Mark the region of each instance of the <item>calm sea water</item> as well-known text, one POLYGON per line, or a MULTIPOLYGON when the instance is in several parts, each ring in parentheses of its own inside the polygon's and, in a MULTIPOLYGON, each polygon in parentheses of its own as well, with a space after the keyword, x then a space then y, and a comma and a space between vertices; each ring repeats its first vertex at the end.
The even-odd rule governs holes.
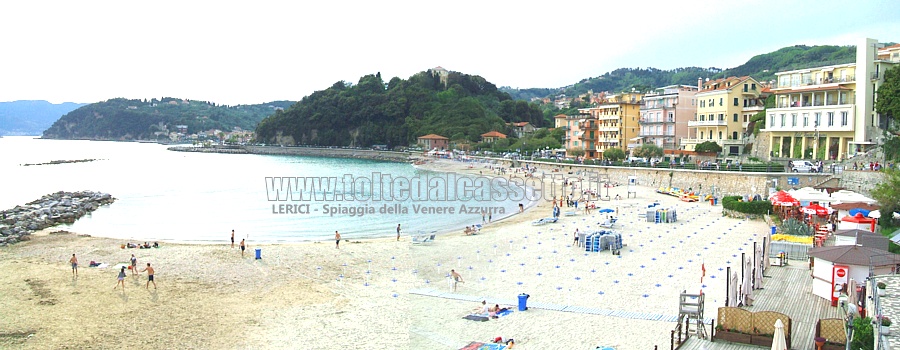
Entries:
MULTIPOLYGON (((53 140, 42 140, 29 137, 0 137, 0 208, 5 209, 34 200, 45 194, 62 190, 67 191, 89 190, 109 193, 118 199, 109 207, 103 207, 65 228, 76 232, 135 241, 170 241, 204 243, 227 241, 233 228, 237 239, 247 238, 255 242, 291 242, 332 239, 336 229, 347 239, 396 236, 396 225, 401 223, 404 234, 459 229, 482 221, 481 214, 459 214, 458 207, 502 207, 507 215, 517 212, 519 203, 528 203, 519 192, 510 199, 492 201, 452 200, 443 202, 418 200, 419 196, 394 187, 390 201, 373 199, 336 201, 329 196, 321 200, 272 202, 276 198, 271 177, 329 177, 340 179, 347 175, 372 179, 373 172, 397 178, 447 178, 448 175, 419 170, 408 164, 351 159, 309 157, 191 153, 167 151, 166 146, 146 143, 53 140), (457 213, 423 214, 414 212, 415 206, 453 208, 457 213), (100 159, 92 162, 33 166, 21 164, 78 159, 100 159), (297 205, 305 205, 310 214, 276 213, 281 210, 280 203, 305 211, 297 205), (383 207, 406 209, 406 213, 381 213, 383 207), (325 212, 325 205, 343 210, 333 215, 325 212), (376 212, 359 215, 359 210, 376 212)), ((345 191, 340 187, 318 191, 319 196, 345 195, 379 189, 378 181, 374 186, 363 181, 356 189, 345 191)), ((442 190, 431 190, 433 198, 447 194, 442 190)), ((462 193, 459 188, 446 191, 462 193)))

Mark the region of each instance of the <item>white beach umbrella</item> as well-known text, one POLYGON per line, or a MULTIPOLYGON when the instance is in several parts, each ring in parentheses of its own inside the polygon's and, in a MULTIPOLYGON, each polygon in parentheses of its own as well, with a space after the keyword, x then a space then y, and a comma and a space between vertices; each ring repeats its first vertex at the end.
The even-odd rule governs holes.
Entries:
POLYGON ((881 217, 881 214, 879 210, 875 210, 870 212, 869 212, 868 216, 872 218, 876 218, 877 219, 881 217))
POLYGON ((736 307, 739 303, 738 298, 738 292, 739 286, 738 288, 739 279, 737 273, 734 271, 732 271, 731 280, 729 292, 729 305, 726 306, 736 307))
POLYGON ((787 349, 785 336, 784 331, 784 326, 783 322, 778 318, 775 323, 775 333, 773 338, 773 342, 770 350, 785 350, 787 349))
POLYGON ((750 306, 750 300, 752 297, 752 271, 753 265, 749 259, 744 262, 744 273, 741 293, 744 306, 750 306))
POLYGON ((755 270, 754 289, 762 289, 763 268, 762 247, 758 245, 755 253, 756 257, 755 262, 756 260, 756 265, 754 268, 755 270))

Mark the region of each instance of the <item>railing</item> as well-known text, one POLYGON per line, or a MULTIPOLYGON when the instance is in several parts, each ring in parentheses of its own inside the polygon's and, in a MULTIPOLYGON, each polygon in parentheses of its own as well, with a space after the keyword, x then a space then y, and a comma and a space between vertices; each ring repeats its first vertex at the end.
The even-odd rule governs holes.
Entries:
MULTIPOLYGON (((844 83, 850 83, 855 82, 855 75, 850 75, 842 77, 823 78, 817 79, 807 79, 802 82, 798 84, 778 84, 777 88, 788 88, 802 86, 819 85, 823 84, 844 83)), ((877 79, 877 73, 874 73, 872 79, 877 79)))
POLYGON ((670 137, 675 136, 673 132, 641 132, 640 131, 639 136, 661 136, 670 137))
POLYGON ((688 121, 688 125, 689 127, 694 126, 725 126, 728 124, 727 121, 723 120, 707 120, 705 121, 688 121))
POLYGON ((822 102, 824 101, 815 101, 812 103, 805 103, 797 101, 798 102, 784 103, 780 103, 776 104, 775 108, 797 108, 810 107, 833 106, 840 106, 848 104, 846 100, 838 102, 833 101, 822 102))
POLYGON ((878 71, 871 73, 871 80, 877 80, 879 77, 879 73, 878 71))
POLYGON ((664 118, 660 119, 650 118, 641 118, 639 121, 644 124, 653 123, 674 123, 674 118, 664 118))

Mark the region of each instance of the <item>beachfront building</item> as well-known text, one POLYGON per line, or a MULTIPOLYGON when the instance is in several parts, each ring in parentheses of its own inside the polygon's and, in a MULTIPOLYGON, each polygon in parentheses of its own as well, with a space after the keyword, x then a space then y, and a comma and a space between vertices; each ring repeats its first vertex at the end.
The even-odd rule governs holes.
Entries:
POLYGON ((695 86, 683 85, 672 85, 657 89, 643 97, 643 102, 640 107, 640 132, 636 139, 629 139, 629 144, 654 144, 665 150, 680 149, 680 138, 690 138, 688 126, 688 121, 693 120, 696 109, 694 98, 699 88, 695 86))
POLYGON ((776 73, 776 85, 771 88, 776 97, 775 106, 767 111, 765 131, 769 134, 770 157, 841 160, 867 150, 878 143, 883 128, 887 127, 887 118, 877 114, 874 108, 876 90, 883 82, 883 72, 900 62, 900 49, 897 45, 879 50, 876 57, 877 40, 866 39, 857 46, 856 62, 776 73))
POLYGON ((512 130, 518 139, 524 136, 524 135, 533 133, 537 129, 528 122, 516 122, 512 123, 506 123, 512 130))
POLYGON ((763 109, 760 101, 762 90, 761 84, 750 76, 736 77, 731 77, 704 81, 698 80, 698 91, 695 96, 697 112, 694 119, 688 122, 690 133, 695 138, 686 138, 681 140, 683 150, 693 151, 697 144, 708 141, 715 142, 721 146, 724 154, 741 154, 747 141, 747 128, 750 116, 763 109))
POLYGON ((643 94, 637 93, 621 93, 623 94, 608 95, 604 103, 595 107, 579 109, 579 122, 580 132, 573 131, 571 135, 575 143, 580 143, 585 151, 585 158, 602 158, 602 154, 606 149, 619 148, 625 151, 636 146, 636 144, 627 144, 631 148, 626 148, 626 141, 635 140, 639 133, 640 106, 643 94))
MULTIPOLYGON (((565 134, 563 144, 566 150, 566 157, 573 157, 572 151, 577 149, 584 150, 584 158, 592 159, 597 157, 596 149, 593 141, 596 139, 597 130, 596 129, 597 122, 588 114, 581 114, 565 116, 564 125, 560 126, 565 129, 565 134)), ((556 119, 558 124, 560 119, 556 119)))
POLYGON ((500 139, 504 139, 508 136, 504 134, 497 131, 490 131, 490 132, 482 134, 481 136, 482 140, 482 142, 487 143, 492 143, 500 139))
POLYGON ((564 114, 559 114, 554 117, 555 124, 554 122, 554 128, 559 128, 568 126, 567 125, 567 116, 564 114))
POLYGON ((447 149, 449 144, 449 139, 440 135, 432 134, 422 136, 418 137, 417 142, 418 145, 427 150, 438 149, 440 150, 447 149))

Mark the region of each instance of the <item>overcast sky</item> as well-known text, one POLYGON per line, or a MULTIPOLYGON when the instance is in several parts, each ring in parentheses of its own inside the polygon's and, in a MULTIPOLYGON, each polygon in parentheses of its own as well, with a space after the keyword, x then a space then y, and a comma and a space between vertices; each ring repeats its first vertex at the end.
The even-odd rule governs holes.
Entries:
POLYGON ((796 44, 854 44, 864 37, 900 43, 900 1, 617 1, 456 1, 452 2, 338 1, 3 1, 0 5, 0 101, 29 100, 90 103, 117 97, 134 98, 175 97, 229 104, 252 104, 280 100, 297 100, 341 80, 357 83, 359 76, 380 72, 385 80, 395 76, 403 78, 435 66, 482 76, 497 85, 522 88, 563 86, 622 67, 653 67, 665 69, 687 66, 730 68, 746 62, 752 56, 796 44))

